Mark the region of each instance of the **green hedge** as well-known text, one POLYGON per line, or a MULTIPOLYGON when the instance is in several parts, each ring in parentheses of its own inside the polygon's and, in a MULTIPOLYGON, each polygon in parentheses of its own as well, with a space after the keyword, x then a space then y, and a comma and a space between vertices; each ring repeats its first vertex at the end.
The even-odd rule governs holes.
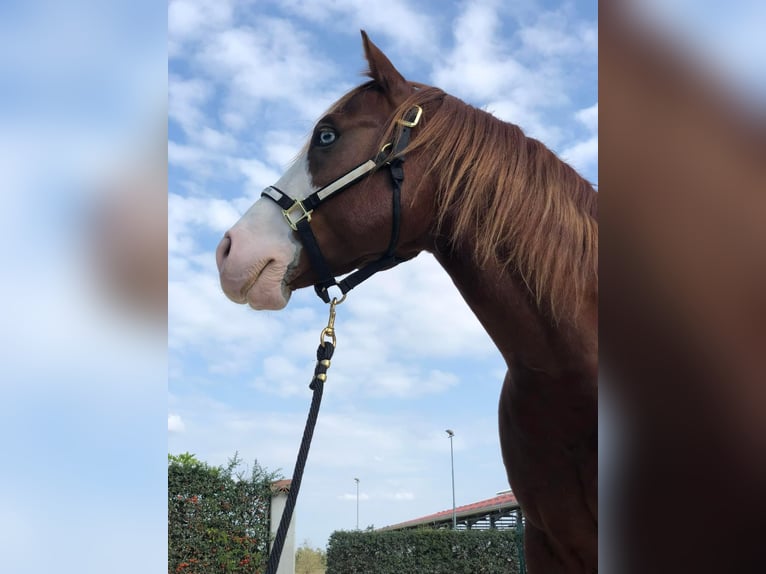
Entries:
POLYGON ((261 571, 268 553, 271 484, 277 477, 254 462, 250 476, 236 471, 240 464, 236 454, 227 466, 211 467, 188 453, 168 456, 168 574, 251 573, 261 571))
POLYGON ((327 554, 327 574, 401 574, 406 573, 429 574, 519 574, 517 533, 512 530, 447 530, 417 529, 415 530, 358 532, 336 531, 330 537, 327 554))

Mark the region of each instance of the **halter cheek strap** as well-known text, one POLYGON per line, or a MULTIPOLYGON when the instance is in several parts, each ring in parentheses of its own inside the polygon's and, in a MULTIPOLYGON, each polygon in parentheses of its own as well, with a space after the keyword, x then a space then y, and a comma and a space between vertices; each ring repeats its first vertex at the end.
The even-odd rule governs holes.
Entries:
POLYGON ((274 201, 282 208, 282 212, 289 226, 297 232, 310 261, 312 267, 320 279, 314 286, 317 295, 326 303, 330 302, 328 289, 333 286, 338 286, 343 295, 376 273, 393 267, 408 259, 397 257, 395 252, 399 239, 401 220, 401 189, 404 177, 403 163, 405 158, 402 153, 409 143, 412 129, 419 123, 422 115, 422 108, 416 105, 405 114, 404 118, 396 120, 400 126, 399 135, 393 145, 387 144, 375 157, 361 164, 302 200, 293 199, 281 190, 273 186, 267 187, 261 195, 274 201), (380 258, 366 265, 338 282, 333 274, 322 253, 315 236, 310 226, 311 216, 314 210, 334 195, 350 187, 384 165, 389 165, 392 181, 392 231, 388 247, 380 258), (387 154, 388 147, 393 149, 387 154))

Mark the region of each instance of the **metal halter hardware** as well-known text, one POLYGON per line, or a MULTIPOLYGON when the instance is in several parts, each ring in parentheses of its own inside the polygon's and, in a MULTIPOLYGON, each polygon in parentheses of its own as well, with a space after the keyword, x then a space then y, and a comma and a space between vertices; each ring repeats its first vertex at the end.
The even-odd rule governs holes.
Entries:
POLYGON ((329 184, 316 191, 304 200, 294 200, 277 188, 273 186, 268 187, 262 192, 262 196, 268 197, 278 203, 287 222, 293 230, 297 231, 297 225, 301 220, 311 221, 311 214, 316 207, 335 193, 341 191, 367 175, 380 165, 373 160, 368 160, 329 184), (290 205, 285 207, 284 197, 290 205))
POLYGON ((325 303, 330 303, 329 287, 338 286, 344 296, 353 288, 379 271, 390 268, 406 260, 396 257, 394 253, 398 244, 401 209, 400 205, 401 187, 404 176, 403 167, 404 157, 402 153, 409 143, 411 129, 418 125, 422 117, 423 109, 416 104, 396 121, 400 128, 398 138, 384 145, 375 158, 368 160, 301 200, 292 198, 281 190, 273 186, 267 187, 261 194, 277 203, 282 209, 282 213, 289 226, 298 233, 315 271, 320 278, 314 287, 317 294, 325 303), (393 190, 393 217, 391 238, 386 252, 378 259, 359 269, 341 281, 336 280, 323 255, 310 226, 311 216, 315 209, 334 195, 348 188, 381 167, 386 165, 390 168, 393 190))
POLYGON ((279 567, 280 559, 300 488, 304 469, 317 419, 329 367, 337 343, 335 329, 336 307, 345 300, 347 292, 377 272, 394 266, 405 260, 394 255, 398 243, 401 209, 400 205, 401 187, 404 175, 402 164, 404 160, 402 153, 409 143, 410 130, 418 124, 422 115, 422 107, 415 106, 396 122, 402 127, 393 145, 387 142, 374 159, 365 162, 302 200, 295 200, 274 186, 264 189, 261 195, 275 201, 281 208, 288 225, 298 233, 311 261, 312 266, 320 277, 320 281, 315 285, 316 294, 326 303, 330 303, 330 313, 327 325, 321 332, 314 375, 310 387, 313 392, 312 401, 298 454, 289 492, 267 563, 266 574, 275 574, 279 567), (393 190, 393 215, 392 232, 388 248, 380 258, 356 271, 341 281, 337 282, 323 256, 310 226, 311 216, 314 209, 333 195, 349 187, 383 165, 388 165, 391 173, 393 190), (338 286, 342 292, 343 297, 330 299, 328 288, 333 285, 338 286))

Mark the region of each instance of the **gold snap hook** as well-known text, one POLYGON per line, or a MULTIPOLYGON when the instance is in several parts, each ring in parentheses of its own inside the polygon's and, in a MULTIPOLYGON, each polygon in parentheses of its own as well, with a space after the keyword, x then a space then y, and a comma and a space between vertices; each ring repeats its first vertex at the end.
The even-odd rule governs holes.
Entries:
POLYGON ((320 343, 323 347, 326 342, 328 337, 332 341, 333 347, 337 347, 337 343, 334 326, 336 317, 336 306, 342 303, 346 299, 347 293, 339 299, 334 296, 330 304, 330 311, 327 326, 322 331, 320 335, 320 343))

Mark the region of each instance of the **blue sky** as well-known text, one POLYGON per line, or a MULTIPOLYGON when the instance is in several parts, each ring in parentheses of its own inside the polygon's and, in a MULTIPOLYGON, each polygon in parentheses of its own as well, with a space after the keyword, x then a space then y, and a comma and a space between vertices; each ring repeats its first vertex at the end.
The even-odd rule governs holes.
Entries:
MULTIPOLYGON (((435 85, 520 127, 547 144, 595 184, 597 175, 597 27, 595 2, 370 2, 355 0, 328 2, 216 2, 177 0, 169 4, 169 450, 174 453, 189 451, 212 464, 222 464, 234 453, 290 477, 310 398, 309 382, 318 335, 326 320, 327 308, 309 291, 297 292, 282 312, 256 312, 226 300, 219 285, 213 251, 222 234, 288 166, 324 109, 359 82, 365 66, 359 32, 363 28, 408 79, 435 85)), ((332 530, 355 528, 355 477, 360 477, 360 526, 384 526, 451 507, 449 441, 444 430, 454 429, 456 500, 458 505, 490 497, 507 486, 496 430, 497 399, 505 369, 498 353, 432 256, 422 254, 416 260, 380 275, 356 289, 338 311, 338 343, 297 509, 297 540, 323 547, 332 530)))

